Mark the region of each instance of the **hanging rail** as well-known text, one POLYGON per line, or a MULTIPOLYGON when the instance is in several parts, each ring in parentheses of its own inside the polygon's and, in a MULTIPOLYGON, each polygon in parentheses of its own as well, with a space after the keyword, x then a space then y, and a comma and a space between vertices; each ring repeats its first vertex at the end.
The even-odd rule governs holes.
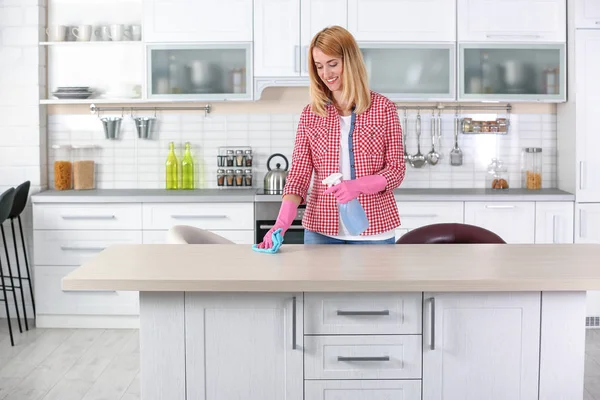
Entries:
POLYGON ((164 110, 201 110, 205 110, 205 116, 209 113, 211 109, 211 105, 201 106, 200 107, 196 106, 184 107, 177 106, 173 107, 152 107, 144 106, 136 107, 138 106, 116 107, 99 107, 94 104, 90 104, 90 111, 92 114, 101 112, 102 111, 121 111, 123 115, 126 109, 131 112, 141 110, 151 111, 164 110))
POLYGON ((459 111, 472 110, 504 110, 508 113, 510 113, 512 109, 511 104, 501 105, 496 104, 482 105, 445 105, 441 103, 438 103, 434 105, 410 106, 406 106, 396 105, 397 110, 428 110, 428 109, 445 110, 446 109, 459 111))

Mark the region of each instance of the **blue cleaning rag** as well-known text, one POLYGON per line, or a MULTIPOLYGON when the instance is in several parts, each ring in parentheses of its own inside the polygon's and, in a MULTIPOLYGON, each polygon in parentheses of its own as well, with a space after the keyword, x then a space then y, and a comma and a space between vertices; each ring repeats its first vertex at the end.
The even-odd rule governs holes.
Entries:
POLYGON ((265 253, 273 254, 277 252, 281 246, 284 240, 283 241, 283 237, 281 234, 281 229, 278 229, 272 233, 272 235, 273 247, 269 249, 264 249, 258 248, 256 244, 253 245, 252 249, 255 251, 265 253))

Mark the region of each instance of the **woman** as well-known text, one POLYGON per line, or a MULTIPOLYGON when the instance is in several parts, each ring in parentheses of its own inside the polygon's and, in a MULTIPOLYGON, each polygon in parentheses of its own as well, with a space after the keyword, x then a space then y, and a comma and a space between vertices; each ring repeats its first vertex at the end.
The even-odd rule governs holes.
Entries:
POLYGON ((299 204, 307 204, 303 221, 305 231, 304 244, 394 244, 394 230, 401 224, 393 192, 402 182, 406 168, 403 156, 402 133, 395 104, 383 96, 370 90, 362 54, 352 35, 343 28, 333 25, 316 34, 310 45, 308 56, 311 102, 302 111, 297 132, 291 165, 283 192, 282 205, 274 227, 266 234, 258 247, 268 249, 273 246, 272 233, 279 228, 283 236, 293 222, 299 204), (355 236, 349 234, 340 219, 337 203, 346 203, 356 198, 361 202, 369 221, 369 227, 362 234, 355 236), (327 189, 321 181, 331 174, 343 173, 343 182, 327 189), (315 173, 310 197, 307 201, 311 175, 315 173))

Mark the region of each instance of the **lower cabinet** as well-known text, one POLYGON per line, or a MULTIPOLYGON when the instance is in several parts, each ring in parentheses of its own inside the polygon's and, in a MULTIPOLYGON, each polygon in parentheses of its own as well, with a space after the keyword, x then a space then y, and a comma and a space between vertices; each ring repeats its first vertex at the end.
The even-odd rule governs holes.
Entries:
POLYGON ((425 293, 423 320, 423 400, 462 399, 507 399, 538 400, 538 377, 540 365, 540 310, 541 296, 540 292, 524 293, 447 293, 425 293))
POLYGON ((231 294, 185 293, 186 373, 187 399, 204 400, 239 399, 284 400, 303 400, 303 350, 304 346, 303 309, 303 293, 265 294, 231 294))
POLYGON ((481 227, 491 231, 495 233, 508 243, 535 243, 535 202, 465 202, 465 214, 464 223, 481 227))

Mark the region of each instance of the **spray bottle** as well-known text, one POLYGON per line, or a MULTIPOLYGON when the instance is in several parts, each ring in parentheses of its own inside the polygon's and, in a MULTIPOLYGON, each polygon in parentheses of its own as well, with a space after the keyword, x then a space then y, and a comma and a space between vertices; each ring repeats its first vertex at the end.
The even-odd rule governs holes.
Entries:
MULTIPOLYGON (((359 235, 367 229, 369 225, 368 219, 364 210, 358 199, 354 199, 349 202, 344 204, 337 203, 343 224, 347 228, 351 235, 359 235)), ((329 187, 334 186, 342 182, 342 173, 333 173, 321 182, 329 187)))

